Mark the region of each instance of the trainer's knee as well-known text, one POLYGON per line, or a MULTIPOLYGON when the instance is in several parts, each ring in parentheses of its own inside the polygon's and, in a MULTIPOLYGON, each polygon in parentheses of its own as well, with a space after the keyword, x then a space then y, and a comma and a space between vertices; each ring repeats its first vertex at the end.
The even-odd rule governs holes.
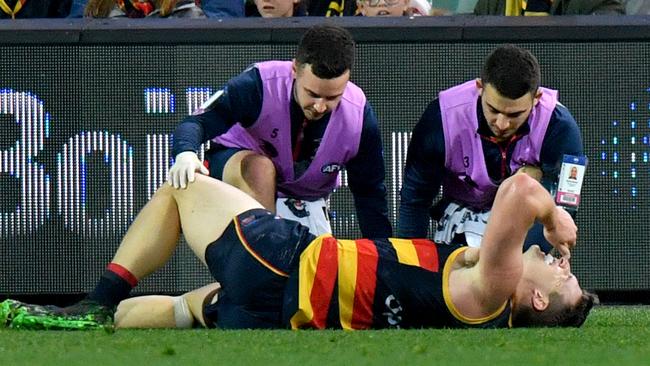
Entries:
POLYGON ((275 188, 276 170, 272 160, 264 156, 256 154, 252 154, 243 158, 241 164, 241 174, 248 186, 255 190, 262 189, 270 187, 274 189, 275 188))
POLYGON ((507 198, 515 200, 523 199, 531 195, 540 188, 540 183, 526 174, 516 174, 506 179, 500 186, 501 196, 509 197, 507 198))

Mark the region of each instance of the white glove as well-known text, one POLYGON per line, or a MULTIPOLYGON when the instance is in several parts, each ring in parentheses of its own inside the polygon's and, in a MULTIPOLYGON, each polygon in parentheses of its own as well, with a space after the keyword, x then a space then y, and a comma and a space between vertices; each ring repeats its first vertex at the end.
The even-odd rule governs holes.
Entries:
POLYGON ((176 188, 186 188, 187 184, 194 182, 195 178, 195 172, 199 172, 201 174, 208 175, 209 171, 202 163, 195 152, 191 151, 180 152, 176 157, 174 165, 170 169, 167 181, 171 185, 176 188))

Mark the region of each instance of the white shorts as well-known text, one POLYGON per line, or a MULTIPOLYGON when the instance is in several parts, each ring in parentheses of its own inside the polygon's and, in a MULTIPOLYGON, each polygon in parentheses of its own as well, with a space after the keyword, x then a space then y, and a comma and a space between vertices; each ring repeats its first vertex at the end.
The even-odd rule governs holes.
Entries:
POLYGON ((464 234, 466 239, 467 245, 471 247, 480 247, 483 236, 490 213, 489 211, 476 212, 468 208, 459 205, 455 203, 450 203, 445 210, 443 215, 436 225, 434 235, 434 239, 435 243, 451 244, 454 237, 458 234, 464 234))
POLYGON ((327 203, 324 198, 314 201, 308 201, 291 198, 278 198, 276 201, 276 215, 286 219, 297 221, 309 228, 310 233, 317 236, 332 232, 329 217, 327 203))

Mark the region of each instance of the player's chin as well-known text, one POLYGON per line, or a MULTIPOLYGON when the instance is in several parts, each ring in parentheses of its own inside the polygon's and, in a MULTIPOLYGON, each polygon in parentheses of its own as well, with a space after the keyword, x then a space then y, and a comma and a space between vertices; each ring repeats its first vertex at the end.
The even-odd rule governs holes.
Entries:
POLYGON ((542 252, 540 247, 537 245, 531 245, 525 252, 524 254, 528 256, 535 257, 539 257, 543 258, 544 257, 544 253, 542 252))

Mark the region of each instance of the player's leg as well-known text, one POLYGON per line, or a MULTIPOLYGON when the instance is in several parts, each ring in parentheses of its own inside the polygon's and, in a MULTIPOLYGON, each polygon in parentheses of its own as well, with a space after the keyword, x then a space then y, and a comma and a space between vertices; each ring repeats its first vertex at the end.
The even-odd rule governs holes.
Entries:
MULTIPOLYGON (((126 299, 120 302, 115 313, 114 318, 116 328, 189 328, 194 320, 192 319, 188 322, 180 322, 177 324, 174 311, 177 302, 182 301, 181 297, 154 295, 148 296, 138 296, 126 299)), ((180 303, 179 308, 184 307, 180 303)))
POLYGON ((206 176, 199 175, 194 183, 184 190, 177 190, 166 184, 162 186, 140 212, 124 237, 114 258, 102 275, 95 288, 86 299, 69 307, 54 311, 50 314, 40 312, 39 316, 45 318, 51 316, 57 319, 75 318, 81 315, 97 323, 104 323, 104 320, 112 318, 115 306, 128 297, 131 290, 139 280, 164 265, 171 256, 177 244, 181 226, 188 242, 199 258, 205 262, 205 250, 208 245, 218 239, 235 216, 246 211, 256 208, 262 208, 259 203, 241 191, 227 184, 206 176))
POLYGON ((205 247, 218 238, 236 215, 254 208, 262 208, 259 203, 238 189, 220 181, 198 174, 196 181, 186 189, 178 190, 166 184, 162 186, 140 212, 124 237, 112 262, 126 269, 139 281, 162 266, 169 260, 177 245, 181 225, 185 238, 199 259, 204 261, 205 247))
POLYGON ((180 227, 180 220, 176 203, 172 193, 175 189, 165 183, 154 195, 150 201, 144 206, 130 226, 112 260, 108 265, 93 290, 89 294, 87 300, 64 309, 67 313, 72 314, 95 312, 112 314, 112 309, 122 300, 128 297, 131 290, 140 280, 164 265, 174 251, 179 237, 180 227))
POLYGON ((167 296, 157 295, 133 297, 120 302, 115 313, 115 328, 190 328, 196 323, 206 326, 203 316, 203 306, 213 299, 219 288, 218 283, 213 283, 179 296, 167 296))
POLYGON ((190 246, 199 259, 205 263, 205 250, 209 244, 220 238, 224 231, 236 216, 246 211, 258 208, 263 209, 260 203, 247 194, 229 184, 209 177, 198 175, 194 183, 184 190, 172 190, 171 193, 174 198, 180 218, 183 235, 190 246))
POLYGON ((88 296, 89 304, 79 304, 74 308, 65 310, 73 314, 98 310, 103 313, 108 311, 126 298, 140 280, 164 265, 174 252, 177 245, 181 226, 186 239, 198 257, 204 262, 205 247, 218 238, 236 215, 253 208, 262 208, 259 203, 241 191, 227 184, 209 177, 197 175, 196 181, 186 189, 178 190, 166 184, 161 187, 139 213, 124 237, 112 261, 102 275, 95 288, 88 296), (95 309, 97 304, 109 309, 95 309))
POLYGON ((180 219, 175 199, 172 194, 175 189, 166 183, 158 189, 149 202, 144 206, 130 226, 123 238, 119 247, 111 262, 125 268, 138 280, 142 279, 164 265, 175 250, 180 235, 180 219))

